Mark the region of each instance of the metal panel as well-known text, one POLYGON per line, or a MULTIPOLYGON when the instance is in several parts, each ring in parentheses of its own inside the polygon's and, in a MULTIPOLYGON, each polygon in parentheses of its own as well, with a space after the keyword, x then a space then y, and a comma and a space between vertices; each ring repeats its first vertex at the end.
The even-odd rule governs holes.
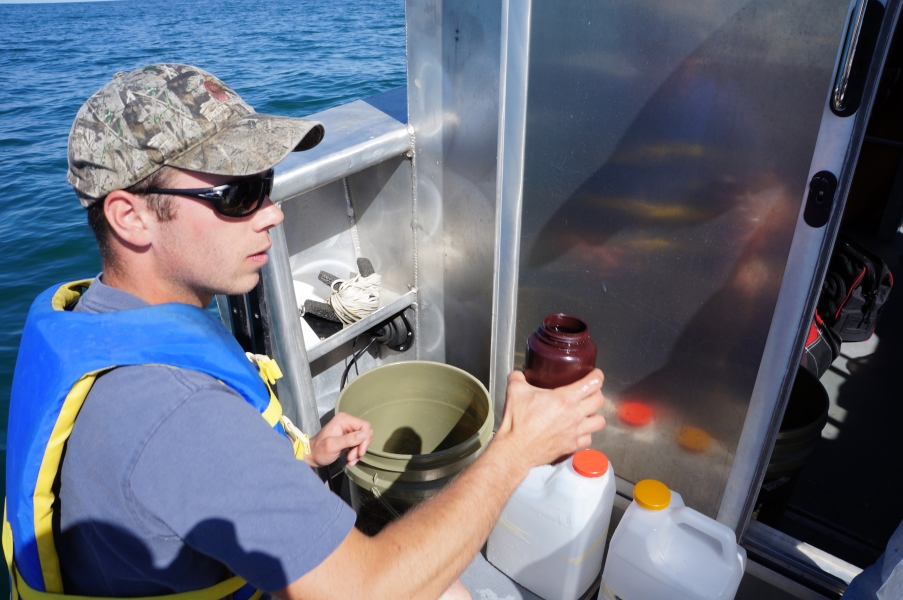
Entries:
POLYGON ((410 140, 406 126, 365 101, 356 101, 309 116, 324 123, 326 134, 322 142, 311 150, 291 154, 279 164, 272 197, 276 203, 299 195, 404 153, 410 149, 410 140))
MULTIPOLYGON (((413 234, 410 226, 412 205, 411 162, 405 157, 397 156, 348 177, 349 191, 355 213, 362 255, 371 260, 375 269, 382 277, 382 287, 402 297, 399 310, 411 302, 414 287, 413 234)), ((286 254, 290 259, 292 279, 321 299, 329 295, 329 289, 316 278, 321 269, 343 277, 357 270, 356 259, 342 181, 336 181, 284 201, 281 206, 285 215, 284 227, 286 242, 286 254)), ((332 342, 311 352, 310 372, 313 378, 311 395, 316 398, 316 410, 321 418, 333 409, 339 392, 339 381, 352 345, 347 342, 336 348, 332 342)), ((413 353, 398 353, 383 349, 378 357, 375 350, 362 357, 359 368, 361 372, 376 365, 414 358, 413 353)))
MULTIPOLYGON (((410 228, 412 195, 410 161, 401 157, 396 157, 348 178, 350 193, 355 210, 362 255, 371 260, 376 271, 382 275, 384 287, 401 294, 414 287, 413 236, 410 228)), ((285 216, 287 245, 295 279, 327 293, 328 289, 316 278, 321 269, 343 277, 357 270, 342 181, 337 181, 281 203, 285 216)))
POLYGON ((846 1, 778 0, 691 1, 655 0, 574 5, 534 0, 530 9, 529 68, 516 330, 499 327, 494 333, 520 349, 545 314, 564 310, 586 318, 599 348, 598 363, 606 373, 607 427, 594 443, 610 457, 619 475, 631 481, 653 476, 680 492, 688 504, 713 517, 717 512, 752 395, 791 244, 848 8, 846 1), (634 428, 618 417, 618 409, 630 400, 650 406, 655 417, 646 427, 634 428))
POLYGON ((418 268, 420 350, 422 358, 446 362, 466 370, 488 384, 495 233, 496 164, 500 33, 500 8, 497 3, 474 0, 410 0, 406 2, 409 120, 414 130, 416 151, 415 224, 418 268))
MULTIPOLYGON (((900 2, 887 2, 870 71, 867 76, 861 106, 853 117, 839 118, 826 101, 808 178, 823 169, 839 175, 834 209, 826 226, 815 229, 805 224, 801 208, 758 374, 717 518, 740 533, 744 532, 762 481, 795 375, 795 370, 787 366, 797 364, 828 264, 841 219, 846 198, 853 176, 878 82, 900 9, 900 2)), ((855 2, 850 7, 849 18, 853 18, 855 2)), ((876 1, 869 9, 882 8, 876 1)))

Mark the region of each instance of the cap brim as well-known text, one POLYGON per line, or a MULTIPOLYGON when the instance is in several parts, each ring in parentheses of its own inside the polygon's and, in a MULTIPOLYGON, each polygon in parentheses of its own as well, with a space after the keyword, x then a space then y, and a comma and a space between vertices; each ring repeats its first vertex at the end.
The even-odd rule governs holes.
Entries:
POLYGON ((297 118, 251 113, 177 157, 166 161, 169 166, 212 174, 242 176, 255 174, 270 169, 292 152, 313 148, 322 140, 325 132, 322 123, 297 118))

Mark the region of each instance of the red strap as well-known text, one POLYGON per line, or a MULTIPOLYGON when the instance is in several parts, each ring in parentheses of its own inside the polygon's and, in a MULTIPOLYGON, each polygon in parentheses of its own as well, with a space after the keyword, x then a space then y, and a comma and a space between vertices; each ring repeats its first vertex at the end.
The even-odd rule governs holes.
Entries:
POLYGON ((854 290, 859 284, 865 275, 868 268, 863 267, 862 271, 853 284, 849 288, 848 293, 843 301, 839 306, 834 318, 836 319, 839 318, 840 313, 842 309, 849 299, 854 290))
POLYGON ((818 339, 819 333, 818 327, 817 327, 815 322, 811 322, 808 336, 805 344, 807 347, 813 343, 818 339))

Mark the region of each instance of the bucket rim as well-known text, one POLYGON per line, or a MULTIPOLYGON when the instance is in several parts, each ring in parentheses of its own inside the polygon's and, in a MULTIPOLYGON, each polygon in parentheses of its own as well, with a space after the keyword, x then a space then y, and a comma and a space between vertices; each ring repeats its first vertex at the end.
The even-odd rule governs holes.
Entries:
POLYGON ((458 444, 442 451, 420 454, 406 454, 390 453, 369 448, 360 461, 365 463, 367 455, 395 461, 420 461, 429 462, 453 455, 463 446, 471 445, 485 435, 485 428, 492 430, 494 418, 491 397, 487 389, 482 382, 470 373, 458 367, 437 361, 413 360, 381 365, 370 369, 355 379, 341 391, 336 401, 335 411, 340 412, 341 402, 347 390, 356 382, 366 377, 371 373, 412 364, 433 365, 456 372, 464 376, 477 386, 479 391, 483 393, 487 403, 487 416, 484 422, 475 434, 458 444))

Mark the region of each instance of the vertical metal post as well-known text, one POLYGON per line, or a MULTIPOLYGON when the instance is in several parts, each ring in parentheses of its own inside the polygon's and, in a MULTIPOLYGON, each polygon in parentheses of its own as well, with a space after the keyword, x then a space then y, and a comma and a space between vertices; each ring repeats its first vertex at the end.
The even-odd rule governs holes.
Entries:
POLYGON ((502 45, 500 94, 501 102, 498 149, 498 181, 497 188, 494 285, 490 386, 497 424, 502 423, 507 385, 507 375, 514 369, 515 337, 517 306, 518 273, 520 254, 528 80, 531 2, 515 2, 505 0, 502 5, 502 45))
POLYGON ((270 230, 272 246, 268 252, 269 259, 262 272, 264 293, 269 314, 269 322, 274 358, 282 369, 284 376, 278 383, 280 400, 286 415, 301 427, 304 432, 313 437, 320 429, 320 422, 312 378, 297 306, 284 228, 282 224, 270 230))

